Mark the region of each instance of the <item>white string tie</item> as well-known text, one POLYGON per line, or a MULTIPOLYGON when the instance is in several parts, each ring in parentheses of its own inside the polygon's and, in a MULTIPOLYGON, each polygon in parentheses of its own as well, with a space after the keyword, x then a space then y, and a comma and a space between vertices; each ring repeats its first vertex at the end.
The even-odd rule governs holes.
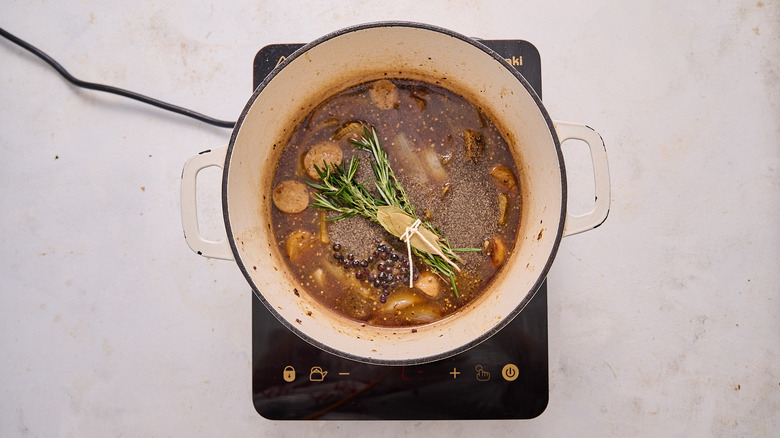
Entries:
POLYGON ((415 235, 419 236, 428 246, 434 250, 436 254, 443 258, 443 259, 457 270, 460 271, 459 267, 445 255, 441 251, 438 247, 438 245, 434 245, 426 239, 418 229, 422 223, 420 219, 416 219, 412 224, 405 229, 404 233, 400 236, 401 240, 405 241, 407 245, 408 258, 409 262, 409 287, 413 288, 413 264, 410 240, 415 235))

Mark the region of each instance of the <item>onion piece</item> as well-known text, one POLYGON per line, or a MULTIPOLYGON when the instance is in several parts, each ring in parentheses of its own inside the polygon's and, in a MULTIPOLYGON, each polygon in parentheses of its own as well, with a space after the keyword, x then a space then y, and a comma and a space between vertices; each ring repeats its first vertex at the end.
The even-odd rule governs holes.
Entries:
POLYGON ((438 313, 432 305, 424 305, 415 306, 412 308, 408 308, 407 311, 401 313, 400 317, 405 319, 409 322, 415 324, 422 324, 432 322, 440 318, 441 315, 438 313))
POLYGON ((449 175, 442 165, 437 154, 433 148, 428 148, 423 151, 423 161, 428 175, 433 179, 435 183, 440 184, 447 182, 449 175))
POLYGON ((289 234, 285 242, 285 250, 286 254, 291 261, 296 260, 300 255, 302 253, 313 246, 315 242, 315 238, 311 232, 304 230, 298 230, 289 234))
POLYGON ((402 132, 393 138, 393 143, 398 148, 398 153, 394 154, 394 158, 399 162, 401 168, 406 169, 409 176, 416 183, 426 188, 431 188, 431 185, 442 186, 449 181, 449 175, 447 171, 443 166, 439 157, 434 148, 414 148, 402 132))
POLYGON ((418 155, 413 149, 411 144, 404 133, 400 133, 393 138, 393 144, 398 148, 398 153, 394 154, 393 158, 398 161, 400 169, 405 169, 407 174, 414 182, 423 186, 429 185, 430 183, 425 172, 415 171, 422 167, 418 155))
POLYGON ((400 289, 392 292, 387 298, 386 303, 382 306, 381 310, 386 311, 397 311, 424 302, 424 298, 412 290, 408 289, 400 289))

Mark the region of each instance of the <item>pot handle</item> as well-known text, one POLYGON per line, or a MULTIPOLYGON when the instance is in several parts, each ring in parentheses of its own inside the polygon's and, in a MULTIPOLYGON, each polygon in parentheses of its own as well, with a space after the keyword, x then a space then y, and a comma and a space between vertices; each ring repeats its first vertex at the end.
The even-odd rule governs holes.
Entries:
POLYGON ((206 239, 201 236, 198 223, 196 195, 197 191, 196 182, 198 173, 203 169, 214 166, 223 168, 227 150, 227 146, 204 151, 192 157, 185 162, 181 178, 181 203, 182 225, 186 242, 193 251, 205 257, 227 260, 234 260, 232 250, 227 239, 216 241, 206 239))
POLYGON ((595 188, 595 205, 591 212, 576 216, 567 213, 563 234, 565 236, 573 235, 596 228, 606 220, 610 207, 610 182, 607 156, 605 146, 602 138, 595 130, 586 125, 555 121, 554 125, 561 145, 565 140, 576 139, 584 141, 589 147, 594 174, 595 188))

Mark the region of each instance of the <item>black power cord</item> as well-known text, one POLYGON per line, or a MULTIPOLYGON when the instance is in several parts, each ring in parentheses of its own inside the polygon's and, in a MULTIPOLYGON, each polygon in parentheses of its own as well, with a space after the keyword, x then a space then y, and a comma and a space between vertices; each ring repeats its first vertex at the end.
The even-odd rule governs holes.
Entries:
POLYGON ((78 79, 73 76, 62 66, 47 54, 23 40, 11 34, 2 28, 0 28, 0 35, 23 48, 36 55, 52 67, 67 80, 76 86, 88 89, 110 93, 126 97, 192 118, 216 126, 226 128, 234 128, 236 122, 215 119, 188 109, 171 104, 152 98, 130 91, 111 86, 83 81, 78 79))

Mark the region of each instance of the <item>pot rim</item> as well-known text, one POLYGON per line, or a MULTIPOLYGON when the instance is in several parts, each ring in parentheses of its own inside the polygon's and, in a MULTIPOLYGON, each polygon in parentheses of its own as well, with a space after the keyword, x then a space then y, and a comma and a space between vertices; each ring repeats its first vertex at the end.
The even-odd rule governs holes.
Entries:
POLYGON ((223 171, 221 192, 223 216, 227 236, 234 258, 245 279, 249 282, 254 294, 277 320, 303 340, 315 347, 340 357, 364 363, 391 366, 418 365, 448 358, 472 348, 488 339, 509 324, 525 307, 535 295, 545 280, 557 253, 563 235, 567 209, 567 184, 564 160, 559 139, 552 120, 538 95, 523 76, 502 57, 478 40, 439 26, 409 21, 377 21, 347 27, 329 33, 306 44, 287 57, 268 74, 255 90, 242 111, 234 127, 227 149, 223 171), (357 31, 383 27, 406 27, 427 30, 444 34, 476 47, 490 56, 510 72, 532 97, 550 131, 556 151, 561 178, 561 212, 550 254, 533 285, 520 302, 507 316, 482 334, 459 346, 434 355, 404 359, 385 359, 360 356, 330 346, 304 333, 276 311, 259 290, 239 254, 228 211, 228 178, 232 154, 238 134, 248 113, 265 87, 289 64, 312 48, 334 38, 357 31))

